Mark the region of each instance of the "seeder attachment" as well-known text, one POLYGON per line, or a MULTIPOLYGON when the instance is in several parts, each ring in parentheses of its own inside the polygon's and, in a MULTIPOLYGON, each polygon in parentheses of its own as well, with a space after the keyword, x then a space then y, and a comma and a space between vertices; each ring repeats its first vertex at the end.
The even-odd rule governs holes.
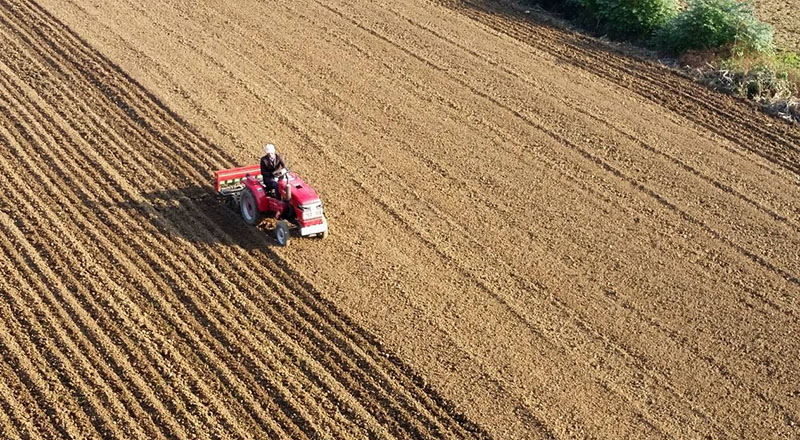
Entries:
POLYGON ((261 182, 263 178, 261 174, 260 165, 249 166, 215 171, 215 191, 219 194, 225 196, 237 196, 244 188, 243 180, 249 176, 261 182))

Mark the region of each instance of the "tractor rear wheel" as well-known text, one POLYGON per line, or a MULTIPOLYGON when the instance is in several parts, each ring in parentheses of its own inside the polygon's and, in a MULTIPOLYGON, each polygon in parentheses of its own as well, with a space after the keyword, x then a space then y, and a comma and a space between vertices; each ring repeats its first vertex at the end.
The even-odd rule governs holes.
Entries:
POLYGON ((255 196, 249 188, 244 188, 240 202, 240 208, 241 214, 246 223, 250 225, 258 225, 262 220, 262 213, 259 211, 255 196))
POLYGON ((277 222, 275 230, 275 236, 276 240, 280 246, 288 246, 290 238, 290 233, 289 229, 288 224, 285 220, 281 220, 277 222))

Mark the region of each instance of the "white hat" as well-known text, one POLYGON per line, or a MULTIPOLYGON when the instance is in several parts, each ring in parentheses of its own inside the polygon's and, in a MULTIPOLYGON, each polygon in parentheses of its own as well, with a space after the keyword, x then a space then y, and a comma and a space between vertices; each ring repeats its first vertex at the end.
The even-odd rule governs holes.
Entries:
POLYGON ((267 144, 265 148, 265 151, 267 155, 275 154, 276 150, 274 145, 272 144, 267 144))

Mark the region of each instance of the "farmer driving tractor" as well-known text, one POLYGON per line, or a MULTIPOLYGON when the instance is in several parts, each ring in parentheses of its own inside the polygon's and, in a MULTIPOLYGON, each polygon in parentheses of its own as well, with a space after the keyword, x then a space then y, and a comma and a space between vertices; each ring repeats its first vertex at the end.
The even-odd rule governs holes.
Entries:
POLYGON ((260 167, 264 185, 268 191, 274 192, 276 198, 281 199, 281 195, 278 189, 278 178, 281 172, 288 168, 286 162, 276 151, 274 144, 267 144, 265 148, 266 155, 261 158, 260 163, 260 167))
POLYGON ((239 210, 245 222, 252 226, 259 226, 265 218, 273 219, 275 238, 278 245, 286 246, 293 234, 302 237, 318 237, 323 238, 328 235, 328 225, 324 213, 322 201, 317 193, 295 173, 289 173, 286 160, 276 153, 275 145, 267 144, 265 148, 265 155, 261 158, 260 163, 215 171, 214 188, 217 194, 227 199, 232 206, 239 210), (262 179, 258 179, 260 172, 262 179))

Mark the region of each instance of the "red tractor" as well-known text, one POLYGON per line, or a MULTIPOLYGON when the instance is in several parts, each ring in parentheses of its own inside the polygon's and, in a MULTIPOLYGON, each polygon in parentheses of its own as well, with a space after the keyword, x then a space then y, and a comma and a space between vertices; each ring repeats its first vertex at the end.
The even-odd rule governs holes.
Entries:
POLYGON ((283 170, 278 174, 278 188, 281 198, 268 194, 263 184, 259 164, 245 167, 222 170, 215 172, 215 189, 217 193, 230 201, 233 206, 239 209, 246 223, 256 226, 266 217, 277 219, 275 237, 279 245, 285 246, 289 243, 291 231, 290 224, 298 231, 300 236, 317 236, 323 238, 328 236, 328 224, 323 212, 323 205, 316 192, 294 173, 283 170))

